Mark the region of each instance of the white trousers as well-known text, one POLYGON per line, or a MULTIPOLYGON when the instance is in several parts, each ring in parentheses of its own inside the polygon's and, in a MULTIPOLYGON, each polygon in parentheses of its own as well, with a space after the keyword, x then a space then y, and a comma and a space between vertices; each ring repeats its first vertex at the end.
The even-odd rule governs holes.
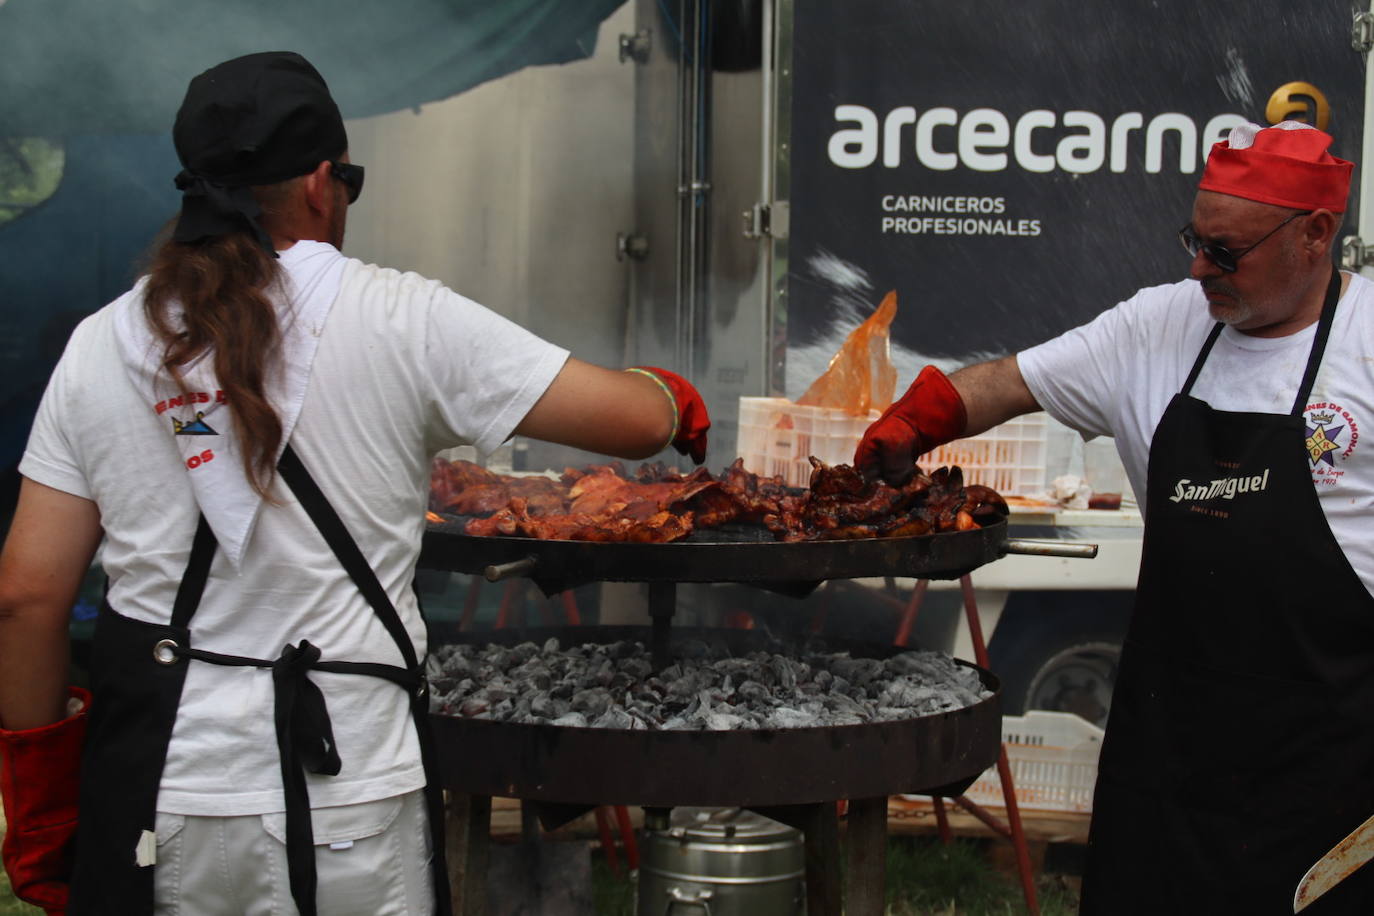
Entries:
MULTIPOLYGON (((154 875, 155 913, 182 916, 297 916, 288 881, 284 813, 230 817, 191 816, 157 812, 157 851, 154 875)), ((318 882, 317 911, 321 916, 432 916, 433 890, 429 868, 432 851, 423 789, 405 795, 352 805, 314 809, 312 814, 318 882)))

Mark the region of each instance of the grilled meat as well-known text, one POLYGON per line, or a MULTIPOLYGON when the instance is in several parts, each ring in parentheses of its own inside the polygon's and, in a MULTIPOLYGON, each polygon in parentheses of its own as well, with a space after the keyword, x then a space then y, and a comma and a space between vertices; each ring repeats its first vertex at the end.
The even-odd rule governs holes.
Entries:
POLYGON ((1006 502, 991 488, 965 484, 959 467, 940 468, 927 475, 918 470, 907 484, 897 488, 868 480, 850 465, 827 465, 812 457, 813 470, 808 491, 789 490, 780 478, 761 477, 746 470, 740 458, 715 478, 703 467, 685 475, 658 462, 641 466, 630 476, 620 462, 565 470, 560 478, 499 476, 467 462, 436 462, 431 495, 431 511, 474 516, 464 530, 473 535, 604 541, 667 542, 683 539, 696 529, 710 529, 729 524, 764 525, 778 539, 787 541, 916 536, 943 531, 968 530, 1002 520, 1008 513, 1006 502))

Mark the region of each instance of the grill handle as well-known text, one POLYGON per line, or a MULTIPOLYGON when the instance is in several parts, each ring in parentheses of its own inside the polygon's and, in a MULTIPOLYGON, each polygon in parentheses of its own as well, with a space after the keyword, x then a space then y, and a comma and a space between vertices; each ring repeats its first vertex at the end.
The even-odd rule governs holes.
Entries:
POLYGON ((517 560, 499 564, 488 565, 483 572, 486 580, 493 583, 510 578, 527 575, 533 571, 539 563, 536 556, 530 555, 517 560))
POLYGON ((1098 555, 1098 544, 1076 544, 1050 540, 1013 539, 1006 540, 1004 550, 1005 554, 1091 559, 1098 555))

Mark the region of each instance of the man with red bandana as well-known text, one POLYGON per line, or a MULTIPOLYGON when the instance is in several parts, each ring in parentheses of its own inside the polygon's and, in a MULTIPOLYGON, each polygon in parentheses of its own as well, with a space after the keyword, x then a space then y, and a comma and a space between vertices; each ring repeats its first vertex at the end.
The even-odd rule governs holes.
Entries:
MULTIPOLYGON (((1367 529, 1374 512, 1374 450, 1360 443, 1359 426, 1374 419, 1374 284, 1332 266, 1353 165, 1328 153, 1331 137, 1305 124, 1287 121, 1271 128, 1243 124, 1211 150, 1181 242, 1192 259, 1189 280, 1145 289, 1079 328, 1018 354, 943 375, 930 366, 868 431, 854 459, 867 474, 900 481, 921 453, 1039 408, 1086 437, 1113 436, 1135 492, 1144 496, 1144 550, 1135 606, 1123 653, 1100 764, 1083 891, 1083 912, 1095 914, 1286 913, 1305 869, 1374 811, 1374 541, 1367 529)), ((1351 876, 1311 907, 1313 913, 1374 913, 1374 869, 1351 876)))

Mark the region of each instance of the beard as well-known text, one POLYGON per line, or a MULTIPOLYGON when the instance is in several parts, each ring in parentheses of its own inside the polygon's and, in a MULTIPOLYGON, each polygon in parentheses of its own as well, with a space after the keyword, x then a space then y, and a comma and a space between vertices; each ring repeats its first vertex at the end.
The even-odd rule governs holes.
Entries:
POLYGON ((1219 302, 1208 298, 1208 313, 1213 320, 1232 326, 1244 323, 1254 316, 1254 309, 1238 293, 1233 287, 1224 282, 1213 280, 1202 282, 1204 292, 1210 296, 1214 293, 1226 296, 1229 301, 1219 302))

